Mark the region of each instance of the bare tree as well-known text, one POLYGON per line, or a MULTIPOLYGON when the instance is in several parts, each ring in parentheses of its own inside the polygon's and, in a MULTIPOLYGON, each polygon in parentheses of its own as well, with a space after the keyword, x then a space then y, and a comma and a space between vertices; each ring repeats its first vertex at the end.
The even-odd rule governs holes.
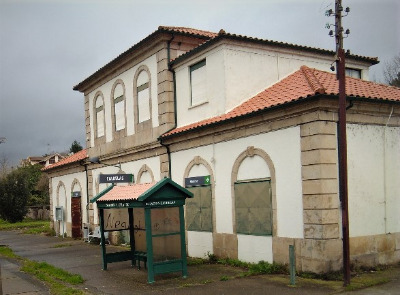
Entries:
POLYGON ((400 87, 400 53, 394 57, 390 62, 385 62, 385 67, 383 71, 383 75, 386 83, 392 86, 400 87))

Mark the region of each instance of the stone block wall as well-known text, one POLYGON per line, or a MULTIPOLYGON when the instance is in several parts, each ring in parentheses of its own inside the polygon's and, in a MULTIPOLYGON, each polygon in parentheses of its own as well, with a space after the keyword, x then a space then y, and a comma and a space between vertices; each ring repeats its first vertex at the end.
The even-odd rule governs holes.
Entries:
POLYGON ((301 125, 301 155, 302 167, 303 201, 304 239, 297 243, 296 252, 300 261, 296 262, 302 271, 309 271, 319 273, 331 271, 340 269, 342 257, 342 242, 340 236, 340 206, 338 194, 337 136, 336 134, 337 126, 335 122, 325 121, 316 121, 301 125))

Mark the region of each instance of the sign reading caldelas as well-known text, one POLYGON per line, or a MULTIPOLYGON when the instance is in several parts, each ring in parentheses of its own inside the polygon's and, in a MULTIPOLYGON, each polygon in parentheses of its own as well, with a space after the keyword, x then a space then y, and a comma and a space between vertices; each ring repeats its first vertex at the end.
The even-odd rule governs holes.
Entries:
POLYGON ((133 181, 133 174, 100 174, 99 177, 99 182, 102 183, 132 183, 133 181))
POLYGON ((185 178, 185 187, 202 186, 206 185, 210 185, 210 175, 206 175, 208 176, 203 176, 195 177, 185 178))

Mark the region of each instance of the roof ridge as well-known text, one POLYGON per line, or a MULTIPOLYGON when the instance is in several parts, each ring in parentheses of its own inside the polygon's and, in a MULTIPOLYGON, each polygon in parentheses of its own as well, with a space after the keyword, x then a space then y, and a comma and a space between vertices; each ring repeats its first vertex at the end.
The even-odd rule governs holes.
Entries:
POLYGON ((323 94, 327 91, 326 90, 322 84, 320 82, 318 78, 314 75, 313 70, 316 70, 303 65, 300 69, 308 83, 313 92, 314 92, 317 94, 323 94))

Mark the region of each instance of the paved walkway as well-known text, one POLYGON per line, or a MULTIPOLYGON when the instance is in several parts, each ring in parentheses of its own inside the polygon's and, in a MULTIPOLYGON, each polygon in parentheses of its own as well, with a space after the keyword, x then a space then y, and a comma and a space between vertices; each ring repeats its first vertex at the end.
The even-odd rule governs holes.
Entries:
MULTIPOLYGON (((151 285, 147 283, 147 273, 145 269, 138 270, 131 267, 129 261, 109 264, 107 271, 101 270, 101 248, 97 245, 90 245, 81 241, 36 235, 30 235, 20 234, 15 231, 0 231, 0 245, 5 245, 11 248, 15 254, 36 261, 43 261, 73 273, 81 274, 85 281, 79 288, 91 294, 163 294, 167 292, 171 294, 227 294, 231 295, 240 294, 277 294, 281 295, 294 294, 300 295, 327 294, 338 293, 327 286, 298 281, 295 287, 288 286, 289 282, 288 276, 270 276, 266 275, 243 278, 230 279, 240 274, 241 270, 237 268, 218 265, 197 265, 188 267, 189 278, 183 279, 179 273, 155 276, 156 282, 151 285), (225 277, 229 280, 220 280, 225 277)), ((1 281, 3 289, 3 294, 48 294, 48 290, 42 283, 19 271, 18 263, 9 259, 1 259, 1 281)), ((400 281, 394 279, 391 283, 357 292, 352 292, 347 294, 400 294, 400 281)), ((120 250, 120 248, 107 245, 107 252, 120 250)))

